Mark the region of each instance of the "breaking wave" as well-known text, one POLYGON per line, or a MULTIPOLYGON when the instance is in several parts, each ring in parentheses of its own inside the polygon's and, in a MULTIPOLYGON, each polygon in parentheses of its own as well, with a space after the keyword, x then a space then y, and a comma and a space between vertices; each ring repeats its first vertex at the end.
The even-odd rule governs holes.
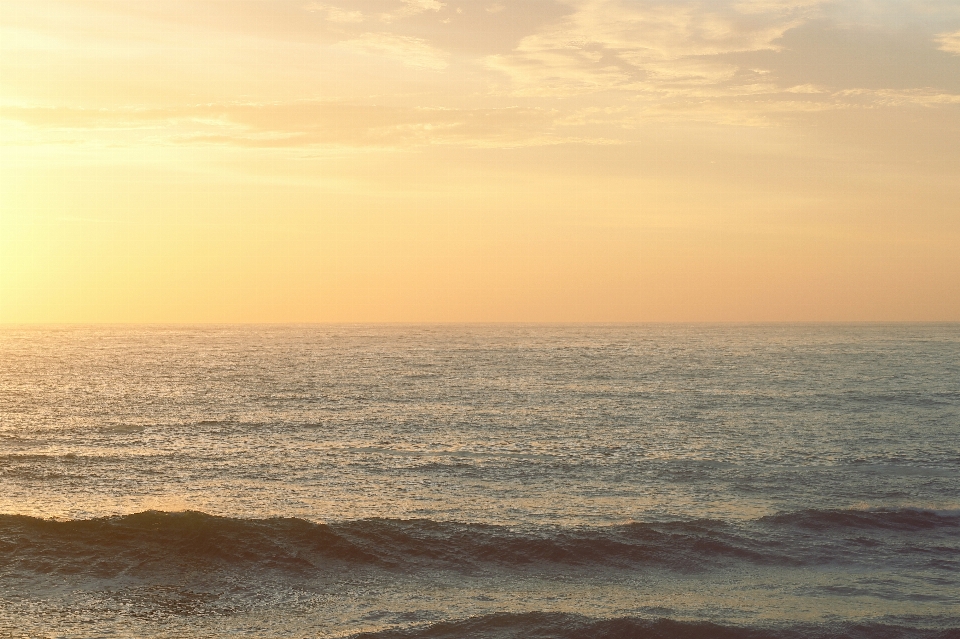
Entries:
POLYGON ((883 530, 912 531, 960 527, 960 511, 936 511, 920 509, 905 508, 901 509, 858 510, 806 510, 793 513, 788 513, 767 517, 761 520, 772 524, 789 525, 811 530, 852 529, 879 529, 883 530))
POLYGON ((0 566, 44 573, 85 573, 103 576, 206 567, 251 565, 289 571, 310 571, 349 564, 395 569, 425 566, 464 570, 494 568, 518 569, 550 565, 624 567, 648 566, 684 571, 703 569, 725 562, 743 562, 761 565, 806 565, 838 559, 852 538, 861 546, 872 533, 871 553, 889 536, 900 533, 945 532, 952 538, 960 524, 960 514, 910 509, 875 511, 805 511, 777 515, 740 525, 708 520, 655 523, 635 523, 597 528, 552 528, 517 530, 499 526, 425 520, 371 519, 323 525, 296 518, 244 519, 215 516, 193 511, 173 512, 148 511, 129 515, 84 520, 54 521, 19 515, 0 515, 0 566))
POLYGON ((751 627, 722 625, 706 622, 689 622, 666 619, 653 620, 633 618, 593 619, 573 614, 534 612, 519 614, 501 613, 445 622, 409 629, 391 630, 355 635, 353 639, 461 639, 465 637, 488 637, 500 639, 538 638, 565 639, 892 639, 896 638, 949 639, 960 639, 960 629, 928 629, 872 623, 841 623, 829 625, 798 625, 782 627, 751 627))

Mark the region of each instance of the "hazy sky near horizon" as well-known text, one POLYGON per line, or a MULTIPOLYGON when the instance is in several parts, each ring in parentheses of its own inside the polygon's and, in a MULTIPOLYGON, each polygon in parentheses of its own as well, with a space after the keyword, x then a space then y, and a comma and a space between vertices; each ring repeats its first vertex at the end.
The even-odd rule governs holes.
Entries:
POLYGON ((960 3, 953 1, 812 0, 648 1, 638 0, 31 1, 0 2, 0 322, 960 320, 960 3))

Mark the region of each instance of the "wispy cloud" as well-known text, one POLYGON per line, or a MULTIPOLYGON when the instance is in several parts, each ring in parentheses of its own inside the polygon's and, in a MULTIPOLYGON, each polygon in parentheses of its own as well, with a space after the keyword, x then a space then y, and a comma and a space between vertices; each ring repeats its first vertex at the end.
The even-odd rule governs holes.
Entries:
POLYGON ((9 107, 0 108, 0 120, 16 121, 42 132, 85 131, 140 131, 154 139, 160 134, 168 143, 211 143, 267 147, 330 145, 362 147, 388 147, 453 144, 483 147, 508 147, 557 144, 571 141, 604 144, 610 140, 580 136, 569 130, 570 123, 564 123, 558 111, 540 108, 457 109, 376 106, 318 102, 280 104, 199 105, 164 109, 92 109, 9 107))
POLYGON ((416 143, 459 140, 465 143, 546 143, 561 139, 616 138, 618 127, 633 127, 637 119, 678 118, 772 125, 780 114, 802 114, 828 109, 953 105, 960 86, 960 18, 907 28, 891 23, 861 24, 837 18, 849 0, 515 0, 331 0, 249 1, 224 16, 222 3, 198 1, 187 10, 181 3, 104 1, 93 4, 76 1, 55 3, 69 13, 25 10, 0 22, 0 65, 8 103, 70 106, 74 111, 36 111, 30 118, 86 119, 88 131, 145 126, 152 105, 175 104, 180 111, 165 122, 185 135, 275 143, 416 143), (344 104, 372 119, 364 129, 346 127, 341 136, 289 115, 298 110, 329 114, 344 104), (258 128, 247 121, 253 111, 286 112, 294 124, 258 128), (31 101, 32 67, 49 69, 48 93, 31 101), (586 108, 597 108, 589 124, 574 125, 586 108), (386 94, 396 112, 388 118, 380 104, 386 94), (72 23, 100 29, 94 39, 72 23), (222 105, 202 108, 184 105, 198 102, 222 105), (110 96, 99 103, 89 97, 110 96))
POLYGON ((400 63, 405 65, 427 69, 441 70, 448 66, 443 52, 431 46, 419 38, 381 33, 367 32, 354 39, 344 41, 334 45, 339 48, 400 63))
POLYGON ((356 10, 351 10, 342 8, 335 6, 322 4, 318 2, 312 2, 304 7, 307 12, 312 13, 318 13, 324 15, 327 20, 336 23, 350 24, 363 22, 365 18, 363 12, 356 10))
POLYGON ((741 3, 735 5, 694 3, 628 2, 621 0, 587 0, 577 5, 577 10, 552 27, 524 39, 514 51, 490 58, 490 66, 509 75, 520 94, 572 94, 610 90, 662 90, 683 85, 717 85, 734 80, 738 67, 716 56, 734 52, 778 49, 776 41, 789 29, 802 23, 816 8, 817 4, 741 3))
POLYGON ((955 32, 940 34, 937 37, 937 41, 940 46, 940 50, 955 54, 960 55, 960 31, 955 32))

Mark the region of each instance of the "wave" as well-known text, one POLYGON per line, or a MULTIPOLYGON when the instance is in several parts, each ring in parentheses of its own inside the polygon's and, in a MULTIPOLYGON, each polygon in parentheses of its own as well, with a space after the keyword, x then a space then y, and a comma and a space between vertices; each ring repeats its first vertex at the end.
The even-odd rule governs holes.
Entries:
POLYGON ((85 520, 56 521, 17 515, 0 515, 0 563, 42 573, 87 573, 104 576, 152 571, 165 568, 184 569, 215 564, 254 564, 295 570, 308 568, 321 559, 361 562, 371 562, 377 560, 334 533, 328 526, 294 518, 240 519, 214 516, 192 511, 172 513, 157 511, 147 511, 135 514, 85 520))
MULTIPOLYGON (((550 528, 515 530, 501 526, 425 520, 370 519, 324 525, 295 518, 245 519, 215 516, 193 511, 175 512, 148 511, 130 515, 83 520, 55 521, 20 515, 0 515, 0 566, 44 573, 87 573, 105 576, 161 570, 188 570, 221 566, 251 566, 292 571, 311 571, 346 564, 394 569, 433 567, 463 570, 499 568, 520 570, 548 565, 662 568, 690 572, 729 562, 784 566, 835 561, 850 553, 844 546, 851 531, 861 546, 871 529, 876 539, 869 546, 875 556, 886 534, 946 531, 951 539, 960 525, 960 514, 908 509, 880 511, 805 511, 777 515, 740 525, 708 520, 626 524, 599 528, 550 528)), ((910 543, 922 552, 917 534, 910 534, 910 543)), ((935 542, 943 548, 942 535, 935 542)))
POLYGON ((356 634, 352 639, 461 639, 467 637, 489 637, 499 639, 529 638, 576 639, 899 639, 960 639, 960 628, 930 629, 873 623, 850 623, 757 627, 723 625, 707 622, 692 622, 661 619, 620 618, 599 620, 568 613, 531 612, 518 614, 503 613, 480 616, 456 621, 447 621, 421 627, 356 634))
POLYGON ((777 525, 787 525, 815 531, 854 529, 892 530, 905 532, 960 527, 960 511, 936 511, 923 509, 903 508, 897 509, 854 510, 806 510, 765 517, 759 521, 777 525))

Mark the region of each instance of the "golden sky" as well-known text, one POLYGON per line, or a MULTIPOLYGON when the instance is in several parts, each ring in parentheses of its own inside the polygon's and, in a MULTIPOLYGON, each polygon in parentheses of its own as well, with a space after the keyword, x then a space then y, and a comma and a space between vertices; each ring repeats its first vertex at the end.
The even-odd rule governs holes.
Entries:
POLYGON ((87 1, 0 1, 0 322, 589 321, 960 320, 960 4, 953 0, 796 0, 669 1, 623 0, 87 1))

